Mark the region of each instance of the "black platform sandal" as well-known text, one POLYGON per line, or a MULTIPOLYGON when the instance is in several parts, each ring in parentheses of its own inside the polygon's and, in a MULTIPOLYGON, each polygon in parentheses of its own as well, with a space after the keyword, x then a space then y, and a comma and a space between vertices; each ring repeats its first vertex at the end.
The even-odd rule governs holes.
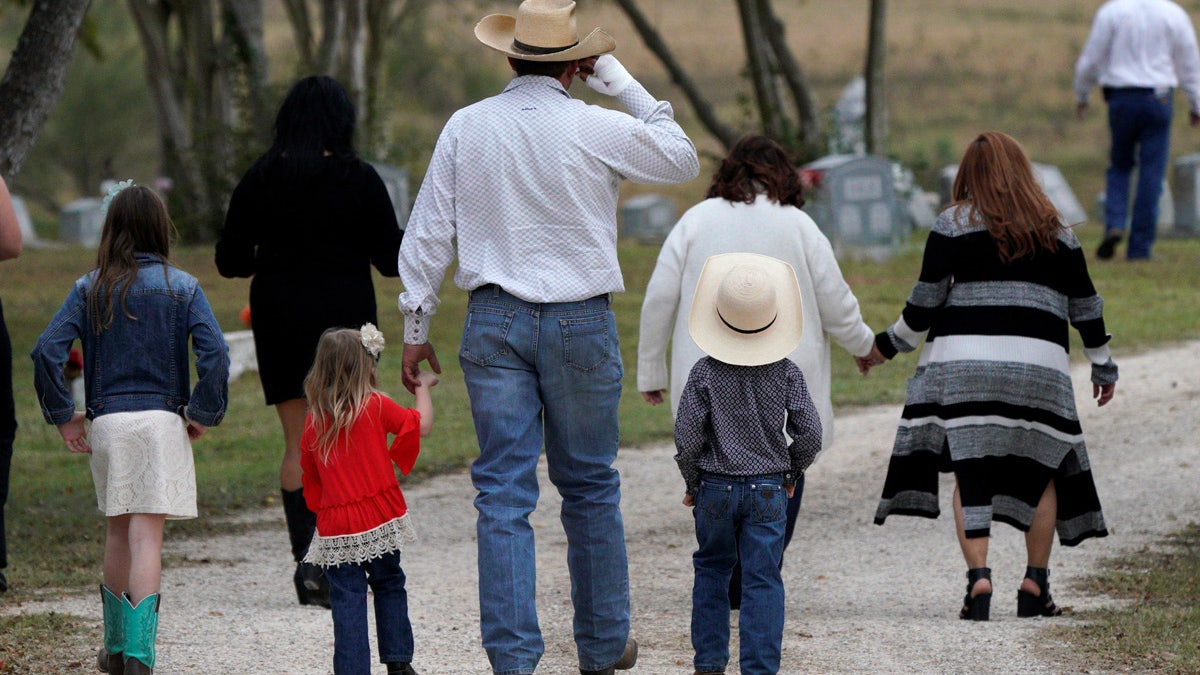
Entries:
POLYGON ((1054 602, 1049 590, 1048 575, 1048 568, 1026 567, 1025 578, 1032 580, 1039 588, 1041 594, 1035 595, 1024 590, 1018 590, 1018 598, 1017 616, 1023 618, 1043 616, 1048 617, 1060 616, 1063 612, 1054 602))
POLYGON ((978 581, 985 579, 991 581, 990 568, 972 568, 967 571, 968 584, 963 606, 959 618, 964 620, 983 621, 989 621, 991 592, 981 593, 972 597, 971 592, 978 581))

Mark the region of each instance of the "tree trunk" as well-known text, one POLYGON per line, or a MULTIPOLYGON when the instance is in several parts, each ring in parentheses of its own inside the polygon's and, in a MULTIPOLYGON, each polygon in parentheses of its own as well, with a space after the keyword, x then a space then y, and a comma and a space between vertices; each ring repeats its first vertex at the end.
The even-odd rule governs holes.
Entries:
POLYGON ((886 51, 886 0, 871 0, 867 59, 865 76, 866 90, 865 140, 868 154, 885 156, 887 145, 887 129, 884 67, 886 51))
POLYGON ((289 21, 293 29, 294 41, 299 52, 303 71, 309 74, 315 73, 317 69, 314 51, 314 39, 306 0, 283 0, 283 4, 287 13, 289 21))
POLYGON ((733 147, 740 135, 738 131, 724 124, 717 115, 711 103, 703 94, 700 89, 676 59, 660 36, 637 6, 635 0, 616 0, 627 16, 646 45, 665 67, 674 83, 681 88, 702 124, 727 150, 733 147))
POLYGON ((757 0, 737 0, 738 7, 750 77, 761 122, 763 133, 777 140, 784 141, 787 136, 786 114, 774 83, 773 54, 765 35, 757 0))
POLYGON ((347 18, 346 6, 339 0, 322 0, 322 38, 318 49, 316 66, 318 73, 334 77, 338 76, 340 57, 343 52, 343 40, 347 18))
POLYGON ((816 156, 819 152, 820 126, 814 96, 802 71, 787 45, 784 35, 784 24, 774 13, 768 0, 760 0, 758 8, 760 22, 773 51, 779 72, 786 83, 791 94, 796 113, 798 143, 801 156, 805 159, 816 156))
POLYGON ((0 85, 0 175, 8 176, 18 172, 43 125, 62 92, 66 74, 80 27, 89 5, 89 0, 57 0, 32 3, 30 13, 0 85))
POLYGON ((265 148, 271 144, 270 124, 273 117, 271 107, 273 103, 267 100, 270 89, 268 62, 265 48, 263 15, 261 0, 222 0, 222 5, 231 20, 228 24, 239 61, 246 66, 246 104, 249 109, 252 124, 251 135, 256 147, 265 148))

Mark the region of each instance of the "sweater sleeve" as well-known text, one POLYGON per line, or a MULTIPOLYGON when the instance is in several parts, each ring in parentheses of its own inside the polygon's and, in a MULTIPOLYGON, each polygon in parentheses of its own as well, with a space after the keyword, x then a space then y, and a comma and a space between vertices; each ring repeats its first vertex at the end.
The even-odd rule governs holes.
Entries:
POLYGON ((871 352, 874 336, 869 326, 863 321, 858 300, 845 280, 830 243, 826 237, 819 232, 806 243, 805 252, 823 328, 841 347, 855 356, 865 356, 871 352))
POLYGON ((669 376, 667 361, 667 349, 679 307, 682 290, 682 268, 686 254, 681 220, 666 238, 647 286, 641 311, 638 350, 637 389, 641 392, 661 391, 668 388, 669 376))
MULTIPOLYGON (((899 352, 910 352, 915 350, 924 339, 938 313, 947 299, 952 282, 952 264, 955 254, 955 238, 944 234, 935 226, 928 239, 924 251, 921 271, 899 319, 890 327, 876 336, 876 345, 887 359, 891 359, 899 352)), ((943 212, 939 220, 947 218, 947 212, 943 212)))
POLYGON ((1073 236, 1066 253, 1067 263, 1064 270, 1068 300, 1068 320, 1080 334, 1084 353, 1092 365, 1091 382, 1101 385, 1112 384, 1118 380, 1118 369, 1111 357, 1109 346, 1111 335, 1107 333, 1103 317, 1103 300, 1096 291, 1087 269, 1086 258, 1073 236))
POLYGON ((224 224, 215 248, 215 263, 220 274, 224 277, 252 277, 255 271, 255 257, 257 241, 257 226, 259 217, 255 192, 258 188, 253 183, 253 168, 239 183, 235 188, 228 207, 224 224))
POLYGON ((413 468, 420 450, 420 415, 416 410, 402 407, 387 396, 379 394, 378 398, 381 404, 381 421, 386 431, 395 436, 389 447, 389 455, 403 475, 408 475, 413 468))

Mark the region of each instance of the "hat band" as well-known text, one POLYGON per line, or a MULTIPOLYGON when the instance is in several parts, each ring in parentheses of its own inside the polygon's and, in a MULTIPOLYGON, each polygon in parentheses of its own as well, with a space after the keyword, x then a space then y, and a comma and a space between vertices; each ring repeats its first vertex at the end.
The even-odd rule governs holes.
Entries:
POLYGON ((526 44, 514 39, 512 44, 516 50, 533 55, 545 55, 565 51, 579 44, 578 41, 563 47, 539 47, 526 44))
POLYGON ((741 329, 729 323, 721 314, 720 310, 717 309, 718 316, 724 325, 734 331, 740 334, 756 334, 769 329, 778 318, 778 314, 776 314, 768 324, 756 329, 741 329))

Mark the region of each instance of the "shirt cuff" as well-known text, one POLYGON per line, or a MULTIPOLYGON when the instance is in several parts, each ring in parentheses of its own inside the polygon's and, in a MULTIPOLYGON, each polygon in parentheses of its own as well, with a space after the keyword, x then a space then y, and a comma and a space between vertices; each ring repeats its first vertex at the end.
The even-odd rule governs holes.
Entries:
POLYGON ((404 343, 410 345, 420 345, 428 342, 429 324, 429 317, 418 313, 404 313, 404 343))

